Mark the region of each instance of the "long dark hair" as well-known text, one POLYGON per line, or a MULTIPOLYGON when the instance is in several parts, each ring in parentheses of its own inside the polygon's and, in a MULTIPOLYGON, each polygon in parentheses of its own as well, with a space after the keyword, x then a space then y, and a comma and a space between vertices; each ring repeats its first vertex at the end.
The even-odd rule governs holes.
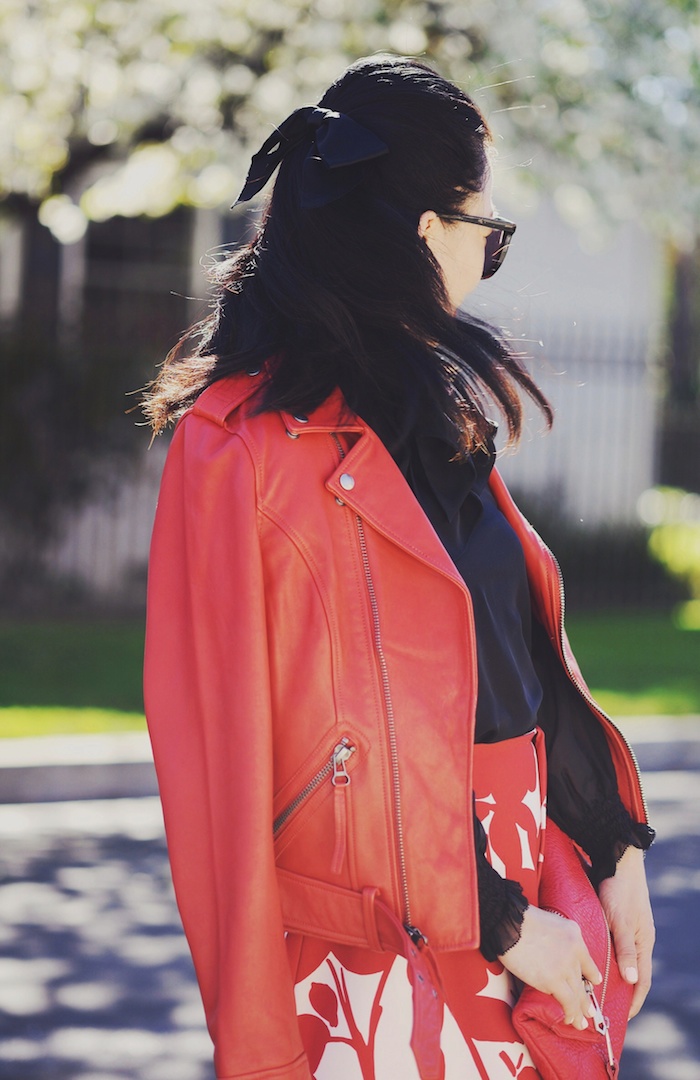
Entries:
POLYGON ((518 439, 522 418, 519 387, 537 402, 551 424, 551 407, 507 342, 485 323, 450 309, 440 268, 417 229, 420 215, 429 208, 439 216, 459 211, 467 195, 482 191, 488 171, 489 130, 479 111, 466 94, 417 59, 377 55, 357 61, 327 90, 319 105, 350 117, 384 141, 390 152, 362 165, 362 180, 354 189, 323 206, 301 207, 302 165, 313 136, 284 156, 264 217, 253 239, 215 267, 211 275, 216 288, 214 312, 183 335, 146 395, 144 409, 156 432, 178 417, 207 385, 223 377, 265 366, 265 381, 258 408, 310 413, 338 386, 353 410, 397 441, 408 432, 422 408, 436 408, 456 424, 465 452, 483 444, 488 430, 484 413, 490 399, 501 408, 511 439, 518 439))

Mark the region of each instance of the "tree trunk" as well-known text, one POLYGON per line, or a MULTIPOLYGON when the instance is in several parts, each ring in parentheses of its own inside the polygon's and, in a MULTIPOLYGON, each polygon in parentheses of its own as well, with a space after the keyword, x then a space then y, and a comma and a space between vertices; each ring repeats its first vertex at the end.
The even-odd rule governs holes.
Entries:
POLYGON ((674 252, 671 275, 671 293, 669 307, 669 325, 665 396, 660 435, 660 483, 700 493, 700 242, 690 252, 674 252))

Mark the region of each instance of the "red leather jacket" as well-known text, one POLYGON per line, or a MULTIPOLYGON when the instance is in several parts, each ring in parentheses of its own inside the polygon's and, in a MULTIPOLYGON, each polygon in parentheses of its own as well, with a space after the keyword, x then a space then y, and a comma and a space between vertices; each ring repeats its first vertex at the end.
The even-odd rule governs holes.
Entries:
MULTIPOLYGON (((476 671, 472 610, 468 591, 390 455, 375 434, 334 395, 307 419, 274 412, 252 415, 251 401, 259 379, 245 375, 221 380, 206 390, 176 429, 164 473, 152 544, 145 677, 146 708, 161 791, 175 891, 196 968, 220 1078, 309 1080, 310 1071, 301 1045, 284 942, 284 928, 350 944, 376 943, 375 927, 366 907, 348 901, 375 893, 404 923, 418 928, 438 951, 478 947, 478 909, 471 800, 476 671)), ((544 624, 568 672, 591 705, 592 723, 603 723, 617 771, 621 797, 635 819, 647 820, 634 757, 620 734, 591 701, 564 636, 560 577, 553 557, 514 505, 496 472, 491 481, 494 496, 524 545, 535 615, 544 624)))

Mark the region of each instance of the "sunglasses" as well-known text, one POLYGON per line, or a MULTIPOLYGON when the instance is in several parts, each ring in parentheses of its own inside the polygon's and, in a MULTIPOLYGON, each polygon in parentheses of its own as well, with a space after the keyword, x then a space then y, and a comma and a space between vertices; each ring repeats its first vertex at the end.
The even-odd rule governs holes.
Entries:
POLYGON ((464 214, 445 214, 440 216, 442 220, 466 222, 476 224, 491 230, 486 240, 484 264, 482 280, 491 278, 501 266, 504 260, 512 237, 516 229, 516 224, 508 220, 495 217, 483 217, 464 214))

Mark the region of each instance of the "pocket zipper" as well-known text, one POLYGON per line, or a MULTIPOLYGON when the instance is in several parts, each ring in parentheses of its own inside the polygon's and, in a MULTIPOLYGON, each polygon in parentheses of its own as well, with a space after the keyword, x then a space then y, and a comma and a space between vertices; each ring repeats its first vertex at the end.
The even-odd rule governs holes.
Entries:
POLYGON ((347 770, 347 762, 358 748, 345 735, 334 748, 330 757, 305 786, 273 821, 273 836, 276 836, 293 813, 329 778, 334 788, 335 843, 331 866, 332 873, 340 873, 345 855, 345 845, 347 812, 345 798, 345 790, 350 783, 351 777, 347 770))

